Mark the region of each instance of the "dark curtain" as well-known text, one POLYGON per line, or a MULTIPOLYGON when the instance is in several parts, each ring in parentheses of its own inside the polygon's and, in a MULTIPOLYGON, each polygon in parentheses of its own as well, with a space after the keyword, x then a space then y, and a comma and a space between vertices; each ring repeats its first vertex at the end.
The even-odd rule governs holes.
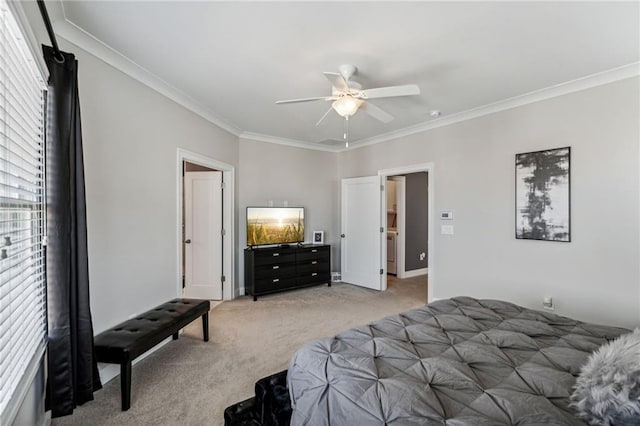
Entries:
POLYGON ((43 46, 44 57, 49 71, 47 102, 47 130, 46 135, 47 157, 47 228, 48 240, 46 256, 47 270, 48 348, 47 354, 48 372, 46 407, 52 411, 52 418, 71 414, 76 406, 93 399, 93 392, 101 387, 93 346, 93 329, 90 311, 86 211, 82 141, 77 76, 77 62, 73 54, 62 52, 63 60, 57 59, 51 47, 43 46))

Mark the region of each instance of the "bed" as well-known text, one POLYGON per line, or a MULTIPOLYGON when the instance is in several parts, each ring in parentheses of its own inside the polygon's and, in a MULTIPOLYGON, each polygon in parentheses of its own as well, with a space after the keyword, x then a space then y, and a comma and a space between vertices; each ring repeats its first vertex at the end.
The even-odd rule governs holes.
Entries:
POLYGON ((603 344, 628 331, 624 329, 590 324, 549 313, 536 311, 503 301, 458 297, 434 302, 424 307, 388 317, 370 324, 348 330, 332 338, 321 339, 308 343, 297 352, 291 361, 287 378, 292 407, 291 425, 457 425, 584 425, 569 405, 573 384, 589 354, 603 344))

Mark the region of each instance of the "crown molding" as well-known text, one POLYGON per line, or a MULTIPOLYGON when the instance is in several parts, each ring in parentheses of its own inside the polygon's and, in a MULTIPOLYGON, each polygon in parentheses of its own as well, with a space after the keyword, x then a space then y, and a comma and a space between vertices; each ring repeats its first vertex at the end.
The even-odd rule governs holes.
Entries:
POLYGON ((351 145, 355 149, 396 139, 419 133, 502 111, 591 88, 638 76, 640 75, 640 61, 623 66, 545 88, 525 94, 492 103, 448 116, 425 122, 419 124, 358 141, 354 141, 351 145))
POLYGON ((237 137, 241 134, 242 130, 217 115, 205 106, 143 67, 98 39, 80 27, 65 19, 56 21, 53 24, 56 34, 71 43, 90 53, 106 63, 156 91, 203 118, 237 137))
POLYGON ((340 148, 328 146, 325 146, 311 142, 307 142, 298 140, 284 138, 252 132, 242 132, 238 138, 283 145, 306 149, 328 152, 340 152, 344 150, 344 148, 340 148))

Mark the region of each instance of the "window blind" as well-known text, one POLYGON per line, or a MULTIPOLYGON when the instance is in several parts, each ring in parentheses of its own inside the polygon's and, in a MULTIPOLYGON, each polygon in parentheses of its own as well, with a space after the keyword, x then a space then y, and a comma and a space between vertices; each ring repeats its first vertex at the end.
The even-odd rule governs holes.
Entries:
POLYGON ((43 242, 45 229, 44 198, 44 92, 45 86, 34 59, 15 19, 5 0, 0 0, 0 424, 11 423, 11 412, 16 410, 22 393, 29 384, 27 372, 39 361, 37 355, 42 353, 46 336, 46 298, 43 242))

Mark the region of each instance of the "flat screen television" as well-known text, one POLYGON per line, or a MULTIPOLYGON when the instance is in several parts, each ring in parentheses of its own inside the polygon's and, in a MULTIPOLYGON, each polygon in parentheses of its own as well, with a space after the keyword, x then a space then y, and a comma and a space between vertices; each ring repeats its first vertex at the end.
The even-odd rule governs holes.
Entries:
POLYGON ((247 207, 247 246, 253 246, 284 244, 304 242, 304 207, 247 207))

